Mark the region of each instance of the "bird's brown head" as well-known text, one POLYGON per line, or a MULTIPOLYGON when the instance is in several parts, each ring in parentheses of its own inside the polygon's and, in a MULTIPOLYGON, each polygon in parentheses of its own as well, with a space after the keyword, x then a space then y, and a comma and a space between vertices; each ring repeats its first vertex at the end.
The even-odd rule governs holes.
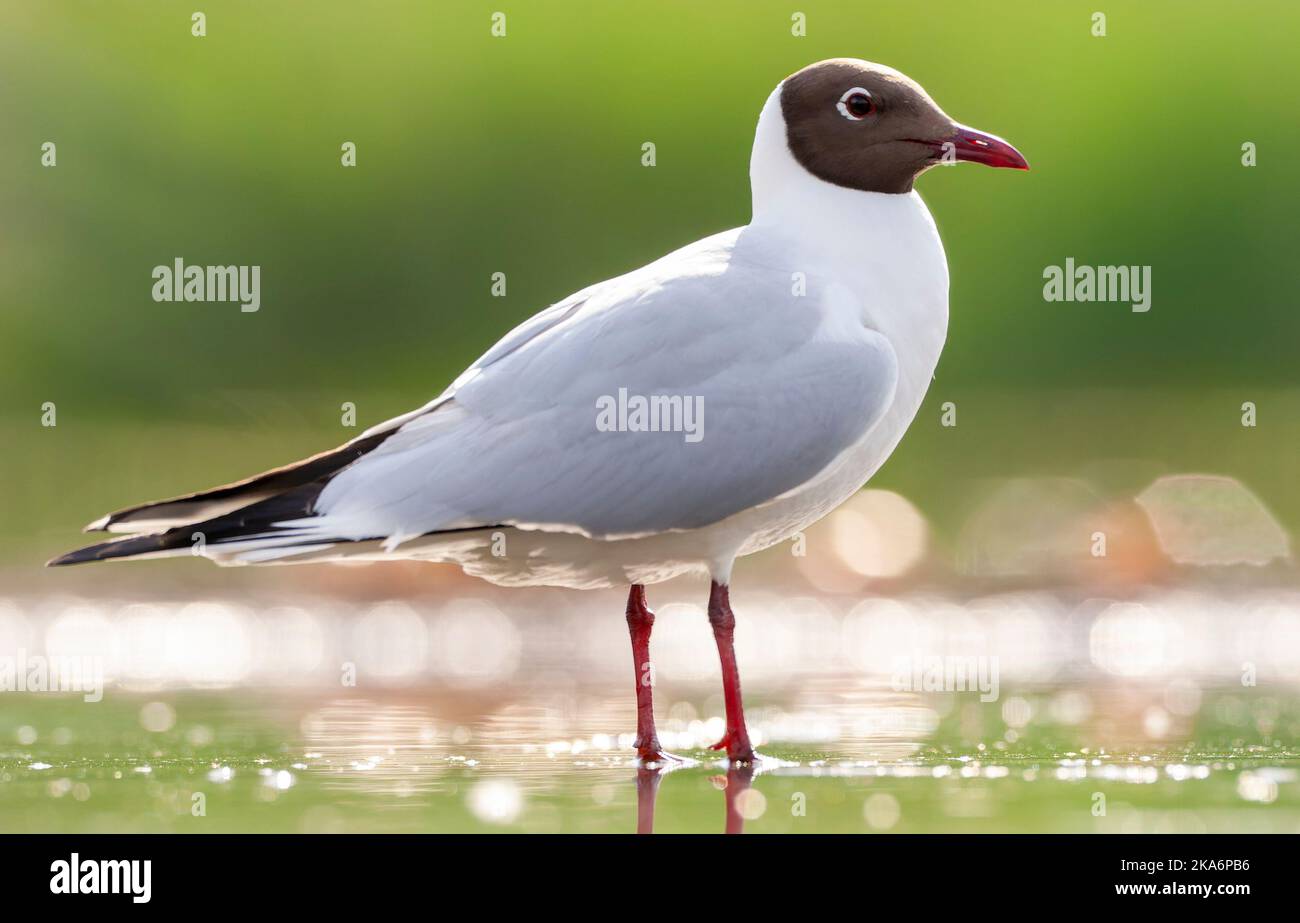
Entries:
POLYGON ((892 68, 856 59, 838 58, 813 64, 788 77, 781 86, 780 101, 790 152, 805 170, 828 183, 860 190, 885 193, 909 193, 916 176, 941 162, 968 161, 999 167, 1028 170, 1028 163, 1014 147, 999 138, 953 122, 917 83, 892 68))

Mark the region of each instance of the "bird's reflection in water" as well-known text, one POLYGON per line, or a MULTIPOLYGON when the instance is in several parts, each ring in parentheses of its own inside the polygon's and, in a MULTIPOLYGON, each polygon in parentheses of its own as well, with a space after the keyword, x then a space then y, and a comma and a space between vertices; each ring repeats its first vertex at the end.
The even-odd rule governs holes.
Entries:
POLYGON ((754 773, 754 763, 731 764, 726 774, 724 791, 726 815, 725 824, 725 834, 743 834, 744 818, 739 809, 739 800, 741 795, 750 788, 754 773))
MULTIPOLYGON (((754 765, 750 763, 730 764, 725 776, 717 776, 714 780, 724 791, 725 816, 724 833, 729 834, 743 834, 744 819, 739 806, 740 795, 750 788, 754 774, 754 765)), ((653 768, 637 767, 637 811, 636 834, 653 834, 656 802, 660 785, 664 776, 669 770, 659 767, 653 768)))
POLYGON ((637 811, 636 834, 653 834, 655 805, 658 791, 664 772, 661 768, 638 767, 636 783, 637 787, 637 811))

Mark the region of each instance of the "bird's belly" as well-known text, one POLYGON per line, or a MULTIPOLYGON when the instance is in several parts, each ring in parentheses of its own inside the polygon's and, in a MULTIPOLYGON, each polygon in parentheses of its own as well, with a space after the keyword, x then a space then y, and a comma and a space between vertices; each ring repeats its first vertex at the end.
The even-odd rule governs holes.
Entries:
POLYGON ((891 455, 919 408, 924 392, 923 388, 919 393, 903 395, 897 399, 881 422, 816 478, 770 503, 741 514, 749 533, 738 551, 739 555, 750 554, 791 538, 825 516, 852 496, 868 481, 891 455))
POLYGON ((934 374, 946 335, 946 295, 941 300, 917 302, 918 315, 925 304, 932 304, 931 324, 914 326, 905 335, 891 331, 899 367, 899 377, 893 400, 879 422, 814 478, 774 500, 734 516, 734 526, 743 536, 738 546, 737 555, 751 554, 796 535, 829 513, 856 493, 878 470, 890 456, 908 429, 919 410, 934 374))

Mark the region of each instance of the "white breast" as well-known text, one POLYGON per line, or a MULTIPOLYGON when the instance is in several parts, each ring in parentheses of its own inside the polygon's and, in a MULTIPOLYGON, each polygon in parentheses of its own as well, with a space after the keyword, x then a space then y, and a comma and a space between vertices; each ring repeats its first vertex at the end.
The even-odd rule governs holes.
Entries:
POLYGON ((817 217, 776 218, 764 223, 772 235, 784 238, 793 264, 807 264, 809 295, 819 295, 829 337, 842 325, 862 324, 886 336, 898 359, 899 379, 892 404, 881 421, 812 481, 774 501, 718 524, 716 538, 720 545, 739 539, 738 554, 748 554, 777 543, 812 524, 855 493, 889 457, 918 411, 936 367, 946 337, 948 284, 946 257, 930 214, 918 194, 889 195, 841 189, 809 179, 819 187, 807 191, 817 217))

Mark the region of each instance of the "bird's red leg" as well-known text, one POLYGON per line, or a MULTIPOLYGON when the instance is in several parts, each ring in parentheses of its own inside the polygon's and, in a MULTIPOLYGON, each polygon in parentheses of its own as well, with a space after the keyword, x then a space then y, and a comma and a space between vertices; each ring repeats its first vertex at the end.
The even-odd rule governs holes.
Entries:
POLYGON ((677 758, 663 752, 657 737, 654 719, 652 691, 654 679, 654 673, 650 658, 649 643, 654 620, 653 614, 646 605, 645 589, 643 585, 632 585, 628 600, 626 616, 629 629, 634 663, 634 675, 637 705, 637 736, 634 743, 639 757, 644 763, 659 762, 677 758))
POLYGON ((753 762, 755 754, 750 742, 744 720, 741 688, 733 644, 735 621, 729 602, 728 588, 713 581, 711 587, 708 614, 719 653, 721 668, 726 716, 726 731, 723 739, 714 745, 713 749, 725 749, 730 760, 734 762, 753 762))

